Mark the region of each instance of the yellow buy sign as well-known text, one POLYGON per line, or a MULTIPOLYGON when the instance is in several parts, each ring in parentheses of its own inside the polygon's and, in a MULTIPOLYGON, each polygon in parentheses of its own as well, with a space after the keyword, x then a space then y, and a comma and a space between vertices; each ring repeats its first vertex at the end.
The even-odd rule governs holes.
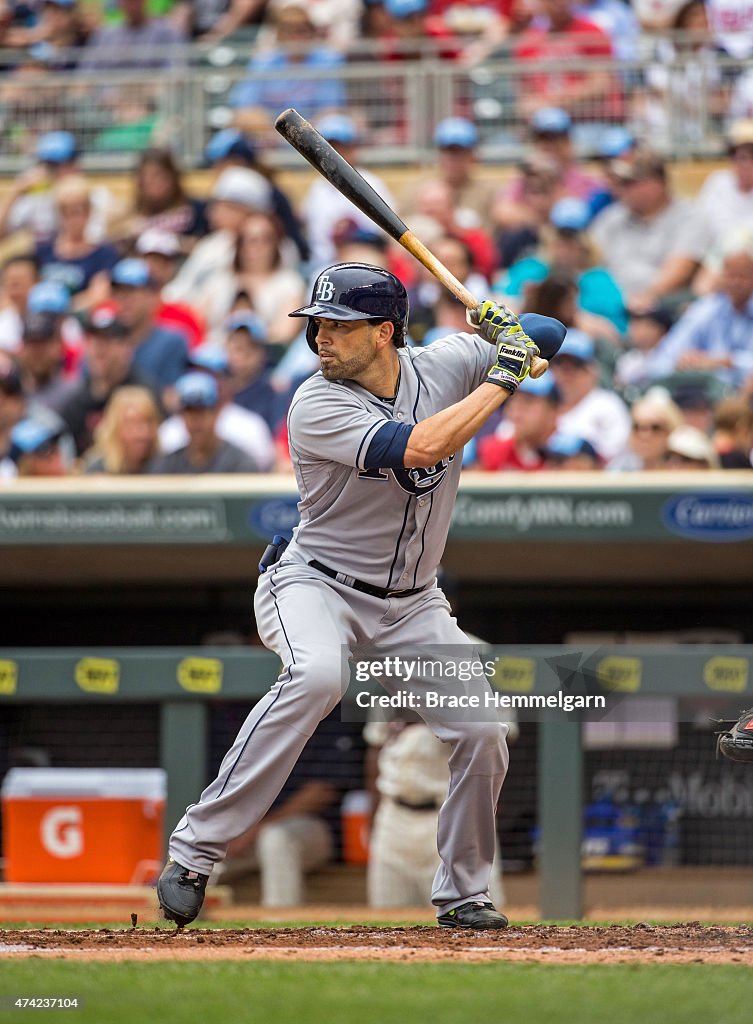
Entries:
POLYGON ((120 679, 120 663, 114 659, 87 657, 77 662, 74 673, 74 677, 77 684, 83 691, 97 694, 110 695, 118 692, 120 679))
POLYGON ((177 666, 177 680, 181 687, 189 692, 210 694, 219 693, 222 687, 223 663, 218 659, 198 657, 190 657, 182 660, 177 666))

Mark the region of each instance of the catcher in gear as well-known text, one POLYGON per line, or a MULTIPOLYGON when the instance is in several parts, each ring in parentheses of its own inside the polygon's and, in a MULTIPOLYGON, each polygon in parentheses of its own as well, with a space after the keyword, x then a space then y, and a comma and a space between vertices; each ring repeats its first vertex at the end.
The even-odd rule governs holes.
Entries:
POLYGON ((753 763, 753 708, 743 711, 737 720, 720 720, 718 724, 731 725, 731 728, 717 732, 717 752, 732 761, 744 763, 753 763))

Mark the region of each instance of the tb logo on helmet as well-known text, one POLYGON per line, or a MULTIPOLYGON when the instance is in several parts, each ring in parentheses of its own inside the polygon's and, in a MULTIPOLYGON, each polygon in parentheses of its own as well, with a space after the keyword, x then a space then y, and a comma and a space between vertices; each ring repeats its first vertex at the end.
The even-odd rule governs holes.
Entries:
POLYGON ((331 300, 335 291, 335 286, 327 274, 322 274, 317 283, 316 300, 322 302, 327 302, 331 300))

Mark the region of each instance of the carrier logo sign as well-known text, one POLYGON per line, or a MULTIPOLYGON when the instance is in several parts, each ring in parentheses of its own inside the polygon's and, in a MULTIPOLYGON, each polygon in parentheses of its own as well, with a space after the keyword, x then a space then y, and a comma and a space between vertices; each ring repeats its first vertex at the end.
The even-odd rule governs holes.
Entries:
POLYGON ((682 537, 713 543, 735 542, 753 538, 753 498, 740 494, 716 493, 680 495, 668 501, 662 510, 662 519, 668 530, 682 537))

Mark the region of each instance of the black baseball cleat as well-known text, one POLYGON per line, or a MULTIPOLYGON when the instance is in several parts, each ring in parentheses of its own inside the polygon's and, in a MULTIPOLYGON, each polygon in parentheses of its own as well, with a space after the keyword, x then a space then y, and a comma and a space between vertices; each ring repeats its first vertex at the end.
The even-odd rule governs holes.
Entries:
POLYGON ((490 903, 479 901, 470 901, 437 917, 438 925, 445 928, 464 928, 481 930, 502 929, 508 926, 508 919, 490 903))
POLYGON ((192 922, 199 914, 204 898, 208 876, 184 867, 170 857, 157 882, 157 893, 160 906, 166 918, 182 927, 192 922))

